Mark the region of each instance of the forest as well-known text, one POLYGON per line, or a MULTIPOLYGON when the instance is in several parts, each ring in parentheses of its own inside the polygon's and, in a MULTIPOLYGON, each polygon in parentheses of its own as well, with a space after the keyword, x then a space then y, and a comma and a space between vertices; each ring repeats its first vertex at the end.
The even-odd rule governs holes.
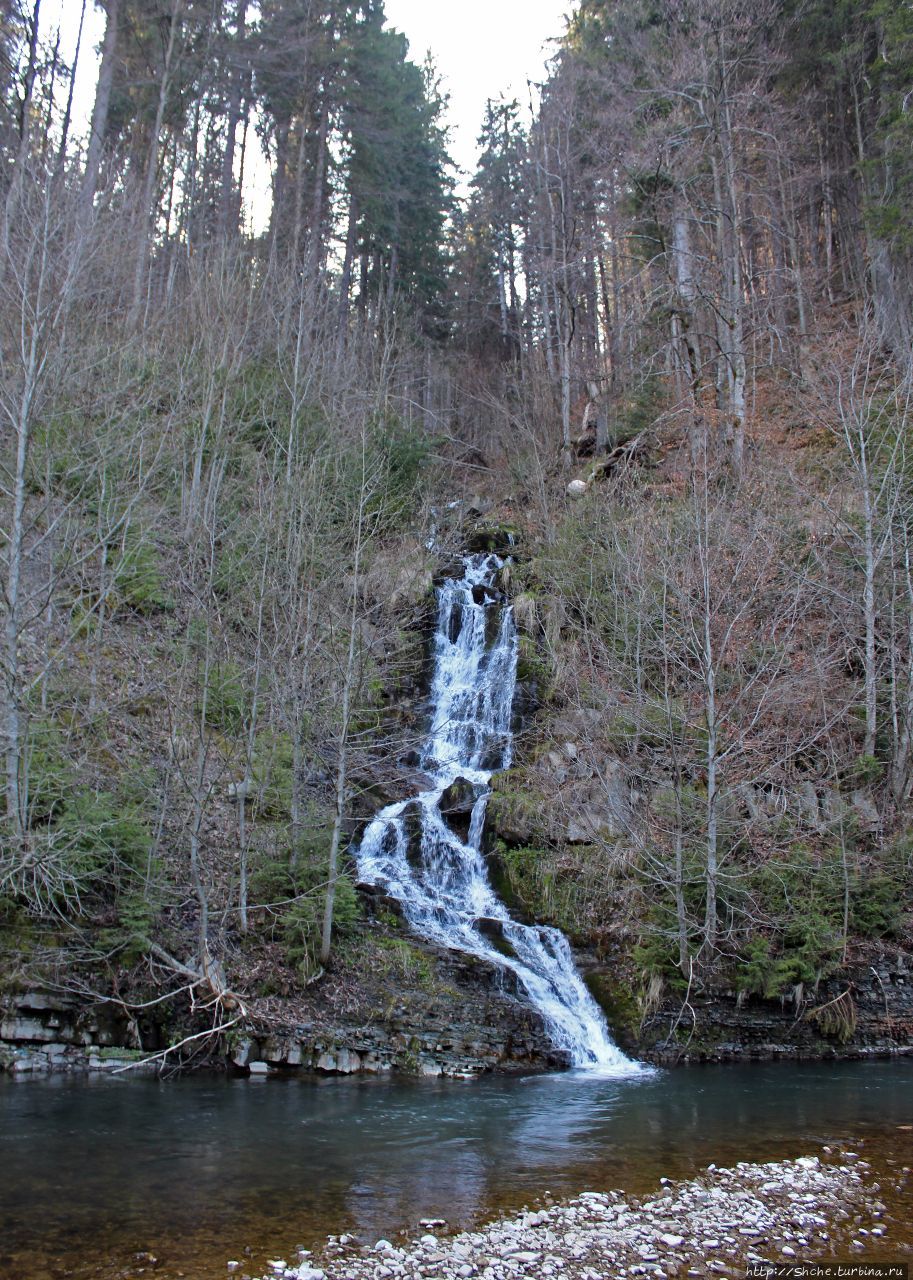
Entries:
POLYGON ((521 917, 563 927, 576 947, 614 970, 608 1008, 633 1034, 664 1000, 681 1009, 701 990, 790 1003, 837 1046, 856 1030, 852 969, 905 949, 913 900, 913 381, 913 7, 886 0, 580 0, 525 102, 492 97, 479 127, 479 165, 463 195, 448 150, 445 89, 431 60, 418 61, 377 0, 67 0, 105 15, 91 118, 83 130, 74 113, 74 73, 38 0, 0 0, 0 668, 4 803, 0 838, 0 999, 36 986, 125 1011, 138 1047, 222 1045, 247 1025, 301 1021, 316 1001, 326 1018, 418 988, 445 998, 437 964, 389 908, 360 889, 350 850, 373 811, 411 786, 426 700, 435 586, 463 550, 511 554, 505 579, 520 633, 515 759, 493 778, 486 851, 498 889, 521 917), (245 174, 268 166, 269 207, 249 207, 245 174))

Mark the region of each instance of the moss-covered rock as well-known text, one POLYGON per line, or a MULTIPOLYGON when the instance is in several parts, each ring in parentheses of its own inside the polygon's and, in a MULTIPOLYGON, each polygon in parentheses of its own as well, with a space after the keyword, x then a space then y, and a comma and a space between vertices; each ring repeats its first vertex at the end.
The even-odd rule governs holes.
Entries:
POLYGON ((490 832, 509 846, 527 846, 543 833, 543 815, 547 812, 545 796, 532 783, 528 771, 520 768, 503 770, 492 777, 492 791, 487 810, 487 825, 490 832))
POLYGON ((476 524, 466 535, 464 545, 468 553, 493 553, 499 555, 507 555, 515 553, 520 537, 520 532, 516 526, 511 524, 486 521, 476 524))
POLYGON ((591 994, 602 1010, 615 1040, 625 1051, 633 1052, 638 1046, 642 1015, 641 1005, 635 992, 625 980, 603 970, 594 970, 584 974, 584 980, 591 994))

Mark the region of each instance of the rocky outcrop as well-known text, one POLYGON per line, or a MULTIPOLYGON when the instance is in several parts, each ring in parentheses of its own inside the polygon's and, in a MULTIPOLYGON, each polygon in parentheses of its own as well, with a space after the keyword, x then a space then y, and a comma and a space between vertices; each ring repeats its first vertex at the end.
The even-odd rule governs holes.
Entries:
POLYGON ((114 1005, 87 1006, 79 997, 53 992, 30 990, 4 1000, 0 1023, 0 1070, 19 1076, 67 1072, 110 1072, 136 1063, 147 1055, 137 1048, 135 1025, 114 1005))
POLYGON ((517 1005, 509 1014, 502 1007, 484 1021, 455 1023, 451 1017, 430 1014, 417 1023, 405 1010, 393 1013, 389 1020, 361 1026, 338 1025, 329 1030, 300 1027, 281 1032, 241 1036, 229 1055, 230 1066, 241 1073, 264 1074, 271 1072, 308 1071, 329 1074, 383 1073, 392 1072, 414 1076, 470 1077, 494 1071, 511 1073, 561 1068, 568 1065, 567 1056, 552 1048, 535 1015, 517 1005))
POLYGON ((513 524, 485 520, 478 522, 464 533, 463 539, 464 549, 467 553, 492 553, 502 556, 508 556, 515 553, 519 534, 518 528, 513 524))
MULTIPOLYGON (((208 1065, 251 1075, 293 1071, 341 1074, 390 1072, 418 1076, 470 1077, 491 1072, 530 1072, 559 1069, 569 1065, 568 1055, 554 1048, 537 1013, 528 1006, 499 967, 487 960, 420 945, 411 939, 401 944, 414 950, 426 969, 409 983, 347 994, 347 1001, 355 1006, 347 1018, 317 990, 311 1004, 312 1021, 296 1018, 278 1001, 253 1010, 247 1023, 234 1029, 226 1042, 214 1038, 208 1065)), ((33 990, 5 998, 0 1026, 0 1070, 21 1076, 66 1072, 77 1073, 112 1072, 123 1068, 157 1070, 158 1060, 143 1065, 149 1057, 198 1028, 173 1024, 167 1030, 132 1022, 121 1005, 111 1002, 91 1006, 75 995, 33 990)), ((389 911, 391 903, 376 893, 376 908, 389 911)), ((168 1059, 169 1067, 180 1066, 179 1053, 168 1059)))
POLYGON ((795 989, 790 998, 766 999, 756 996, 741 996, 730 990, 691 991, 685 1000, 681 995, 666 997, 639 1027, 629 1026, 626 1043, 641 1057, 664 1064, 703 1062, 877 1057, 913 1053, 913 957, 897 948, 872 957, 873 963, 851 965, 839 975, 821 982, 815 990, 795 989))

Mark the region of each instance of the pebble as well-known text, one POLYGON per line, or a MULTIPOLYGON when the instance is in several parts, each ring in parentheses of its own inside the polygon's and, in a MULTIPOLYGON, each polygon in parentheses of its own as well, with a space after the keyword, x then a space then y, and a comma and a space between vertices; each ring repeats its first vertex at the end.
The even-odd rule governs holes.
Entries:
POLYGON ((420 1219, 425 1234, 398 1248, 384 1238, 363 1249, 350 1237, 330 1237, 321 1259, 323 1271, 304 1261, 305 1251, 300 1251, 298 1271, 279 1260, 268 1262, 271 1273, 260 1280, 456 1280, 528 1280, 530 1276, 569 1280, 662 1280, 677 1273, 698 1280, 700 1276, 731 1274, 742 1263, 770 1262, 764 1250, 788 1259, 822 1250, 842 1240, 857 1252, 885 1232, 882 1226, 861 1226, 884 1208, 875 1198, 878 1185, 865 1186, 862 1160, 852 1165, 824 1163, 816 1156, 763 1164, 739 1163, 735 1168, 719 1169, 711 1165, 703 1176, 680 1184, 663 1177, 657 1194, 642 1199, 592 1190, 561 1204, 544 1194, 544 1205, 448 1238, 444 1219, 420 1219), (822 1228, 843 1222, 835 1241, 822 1228))

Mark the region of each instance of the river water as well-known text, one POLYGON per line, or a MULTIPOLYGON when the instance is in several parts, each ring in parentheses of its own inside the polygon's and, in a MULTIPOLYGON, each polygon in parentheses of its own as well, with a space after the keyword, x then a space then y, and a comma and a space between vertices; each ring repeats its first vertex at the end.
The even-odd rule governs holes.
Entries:
POLYGON ((689 1068, 615 1079, 582 1072, 514 1079, 396 1081, 370 1078, 187 1079, 163 1082, 140 1078, 0 1082, 0 1277, 21 1280, 63 1277, 224 1277, 225 1260, 247 1256, 251 1267, 344 1230, 370 1241, 415 1229, 421 1217, 443 1217, 452 1228, 476 1223, 500 1209, 597 1188, 648 1189, 662 1176, 686 1176, 708 1165, 813 1153, 826 1143, 886 1143, 892 1159, 913 1163, 913 1102, 913 1061, 689 1068), (138 1253, 159 1259, 153 1273, 138 1253))

